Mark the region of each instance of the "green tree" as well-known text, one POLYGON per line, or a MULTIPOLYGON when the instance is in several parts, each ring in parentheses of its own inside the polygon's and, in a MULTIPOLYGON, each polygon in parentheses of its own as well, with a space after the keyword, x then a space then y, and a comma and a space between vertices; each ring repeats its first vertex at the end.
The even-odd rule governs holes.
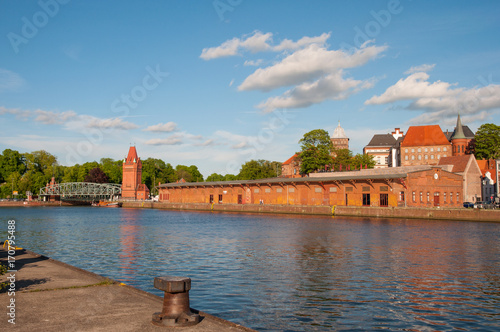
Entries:
POLYGON ((252 180, 259 179, 276 177, 280 174, 281 168, 281 163, 275 161, 271 162, 267 160, 251 160, 243 164, 237 177, 240 180, 252 180))
POLYGON ((122 175, 123 161, 121 160, 116 161, 111 158, 101 158, 100 161, 100 166, 99 166, 109 179, 109 183, 121 184, 122 180, 122 175))
POLYGON ((365 167, 369 169, 374 167, 376 165, 376 161, 374 159, 372 155, 366 154, 355 154, 357 155, 353 157, 353 162, 351 167, 354 166, 357 168, 363 167, 364 169, 365 167))
POLYGON ((189 166, 190 167, 183 165, 177 165, 175 171, 176 169, 177 178, 178 180, 183 179, 187 182, 203 182, 203 176, 199 171, 197 167, 198 166, 193 165, 189 166))
POLYGON ((205 181, 208 182, 213 182, 224 181, 224 176, 220 174, 214 173, 213 173, 207 177, 205 181))
POLYGON ((5 149, 0 157, 0 183, 4 182, 12 172, 16 172, 20 174, 24 174, 26 170, 25 157, 17 151, 9 149, 5 149))
POLYGON ((77 176, 77 181, 75 182, 85 182, 85 179, 86 177, 92 169, 100 167, 99 166, 99 164, 95 161, 91 162, 87 162, 79 166, 77 176))
POLYGON ((159 183, 168 183, 177 181, 177 176, 172 166, 168 162, 167 164, 162 160, 153 158, 149 158, 142 161, 142 180, 150 189, 152 194, 156 194, 155 186, 159 183))
POLYGON ((331 142, 330 137, 327 131, 320 129, 316 129, 304 134, 303 138, 299 140, 299 144, 301 144, 301 152, 296 153, 301 161, 301 173, 306 174, 325 168, 325 165, 330 165, 332 161, 331 153, 333 149, 333 146, 331 142))
POLYGON ((487 123, 480 126, 477 131, 475 135, 475 155, 476 159, 496 159, 500 158, 500 126, 491 123, 487 123))

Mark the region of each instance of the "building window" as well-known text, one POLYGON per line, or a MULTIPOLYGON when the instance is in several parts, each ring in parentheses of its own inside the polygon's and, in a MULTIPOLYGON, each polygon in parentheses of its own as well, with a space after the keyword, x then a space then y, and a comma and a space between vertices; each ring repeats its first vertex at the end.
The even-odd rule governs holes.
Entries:
POLYGON ((427 146, 424 150, 424 152, 428 152, 428 149, 427 146))
POLYGON ((445 158, 448 156, 445 154, 442 156, 445 158))
POLYGON ((370 194, 363 194, 363 206, 370 206, 370 194))
POLYGON ((380 194, 380 206, 383 207, 387 207, 388 205, 388 194, 380 194))
POLYGON ((408 149, 405 149, 405 153, 408 153, 408 149))
POLYGON ((447 148, 445 147, 443 147, 443 151, 446 152, 447 150, 447 148))
MULTIPOLYGON (((416 201, 415 192, 414 190, 412 193, 412 201, 415 202, 416 201)), ((403 194, 405 193, 403 192, 402 192, 403 194)))
POLYGON ((415 160, 415 156, 413 154, 411 157, 411 160, 415 160))
POLYGON ((388 157, 385 157, 385 164, 388 164, 388 157))
POLYGON ((423 202, 423 194, 424 193, 420 192, 420 202, 423 202))
MULTIPOLYGON (((404 201, 405 200, 404 191, 401 191, 399 196, 399 200, 402 201, 404 201)), ((413 195, 414 197, 414 193, 413 191, 413 195)), ((413 196, 413 200, 414 202, 414 198, 413 196)))
POLYGON ((282 192, 282 188, 278 188, 276 189, 277 193, 281 193, 282 192))
POLYGON ((405 160, 408 160, 408 155, 405 155, 405 160))
POLYGON ((428 155, 425 155, 424 158, 426 160, 428 160, 428 155))
POLYGON ((347 192, 353 192, 353 187, 346 187, 345 190, 347 192))
POLYGON ((415 151, 415 149, 412 148, 411 151, 413 154, 415 151))
POLYGON ((419 154, 421 152, 421 148, 418 148, 417 152, 418 151, 419 154))
POLYGON ((447 201, 447 197, 446 192, 443 193, 443 198, 445 204, 447 201))
POLYGON ((454 193, 450 192, 450 203, 454 202, 453 201, 453 194, 454 193))
POLYGON ((441 150, 441 148, 439 146, 437 149, 437 152, 440 152, 441 150))
POLYGON ((265 188, 265 193, 270 193, 271 191, 271 189, 269 188, 265 188))
POLYGON ((439 155, 437 155, 437 159, 440 159, 442 157, 439 155))
POLYGON ((421 160, 422 158, 422 156, 420 155, 418 155, 418 160, 421 160))
POLYGON ((213 203, 214 199, 213 198, 213 194, 210 194, 209 198, 209 202, 212 203, 213 203))
POLYGON ((431 155, 430 158, 432 161, 434 159, 434 155, 431 155))
POLYGON ((430 152, 434 152, 434 148, 431 147, 430 150, 430 152))
POLYGON ((389 191, 388 190, 388 186, 380 186, 380 191, 385 192, 389 191))
POLYGON ((316 188, 315 189, 316 194, 317 193, 321 193, 322 192, 322 188, 318 187, 316 188))
POLYGON ((431 193, 427 192, 427 201, 429 204, 430 200, 430 194, 431 193))
POLYGON ((370 191, 370 187, 368 186, 364 186, 363 188, 362 186, 362 191, 365 192, 369 192, 370 191))
POLYGON ((295 188, 291 187, 290 187, 288 191, 291 193, 295 191, 295 188))
POLYGON ((331 192, 337 192, 337 187, 330 187, 329 190, 331 192))
POLYGON ((254 191, 254 193, 259 193, 260 192, 259 188, 255 188, 254 191))
POLYGON ((456 194, 456 201, 457 203, 460 202, 460 197, 458 191, 456 194))

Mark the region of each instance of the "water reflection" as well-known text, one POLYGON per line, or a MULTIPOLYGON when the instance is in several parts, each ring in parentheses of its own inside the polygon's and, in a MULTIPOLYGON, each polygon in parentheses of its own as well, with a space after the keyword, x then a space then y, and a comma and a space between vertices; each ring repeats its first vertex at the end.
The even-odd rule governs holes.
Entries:
POLYGON ((435 221, 313 217, 266 216, 237 214, 221 214, 125 209, 56 208, 52 209, 5 209, 16 219, 23 246, 58 259, 160 295, 159 291, 153 288, 153 278, 162 275, 188 276, 192 278, 191 302, 193 307, 262 331, 372 330, 377 329, 424 331, 435 330, 494 330, 500 328, 500 254, 500 224, 435 221))

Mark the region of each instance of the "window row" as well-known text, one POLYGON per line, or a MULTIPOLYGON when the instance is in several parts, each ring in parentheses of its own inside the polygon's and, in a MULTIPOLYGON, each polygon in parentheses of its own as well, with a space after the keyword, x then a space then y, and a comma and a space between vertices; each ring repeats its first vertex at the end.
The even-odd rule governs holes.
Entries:
MULTIPOLYGON (((418 149, 413 148, 409 149, 407 148, 405 149, 405 153, 408 153, 410 149, 411 151, 411 153, 415 153, 416 150, 419 153, 421 153, 423 149, 424 152, 434 152, 434 147, 429 148, 425 147, 426 148, 416 148, 418 149)), ((443 147, 442 150, 441 147, 437 147, 436 150, 437 152, 441 152, 441 150, 444 152, 448 151, 447 150, 447 147, 443 147)))
MULTIPOLYGON (((423 193, 425 192, 420 191, 419 194, 419 202, 421 203, 425 202, 430 203, 431 201, 431 193, 429 192, 423 193)), ((443 202, 446 203, 448 202, 453 203, 454 192, 449 192, 449 195, 447 195, 447 191, 441 194, 443 194, 443 202)), ((412 200, 413 202, 417 202, 417 192, 413 191, 412 194, 412 200)), ((460 195, 457 191, 457 193, 455 193, 456 201, 458 204, 460 201, 460 195)), ((432 195, 439 197, 441 193, 437 192, 436 192, 432 195)))

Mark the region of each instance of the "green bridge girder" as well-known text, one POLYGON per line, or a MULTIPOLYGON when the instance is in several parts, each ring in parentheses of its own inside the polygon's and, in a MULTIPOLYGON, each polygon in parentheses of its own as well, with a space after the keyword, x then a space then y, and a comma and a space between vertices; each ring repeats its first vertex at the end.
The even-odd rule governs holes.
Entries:
POLYGON ((81 199, 85 200, 108 199, 121 194, 121 184, 99 183, 77 182, 71 182, 69 183, 63 183, 46 186, 40 189, 39 196, 59 196, 63 200, 81 199))

